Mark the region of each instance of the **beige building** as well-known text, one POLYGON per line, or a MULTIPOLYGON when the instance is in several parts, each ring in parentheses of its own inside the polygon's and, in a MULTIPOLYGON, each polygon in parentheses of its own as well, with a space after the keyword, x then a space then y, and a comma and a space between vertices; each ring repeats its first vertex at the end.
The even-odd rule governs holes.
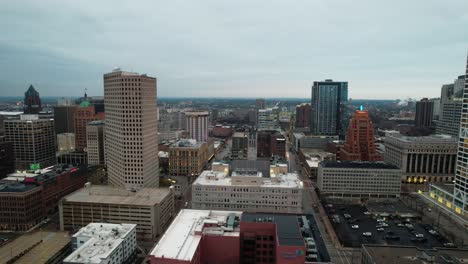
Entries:
POLYGON ((156 237, 162 235, 175 215, 174 206, 174 195, 171 189, 144 188, 136 192, 108 186, 93 186, 89 185, 62 199, 59 204, 60 222, 60 226, 61 230, 65 230, 76 231, 90 223, 97 222, 112 223, 119 224, 124 223, 137 224, 137 240, 142 241, 154 241, 156 237))
POLYGON ((104 74, 104 94, 106 127, 105 132, 106 141, 105 145, 106 161, 110 184, 128 189, 159 186, 159 174, 157 128, 156 78, 116 69, 110 73, 104 74))
POLYGON ((87 135, 87 141, 88 165, 102 165, 105 163, 104 148, 104 128, 105 124, 103 120, 99 120, 88 123, 86 131, 87 135))
POLYGON ((67 152, 74 151, 75 149, 75 134, 73 133, 63 133, 57 135, 57 139, 58 151, 61 152, 67 152))
POLYGON ((258 170, 248 169, 237 169, 230 172, 229 165, 214 162, 211 170, 203 172, 192 185, 192 208, 204 210, 231 210, 249 212, 290 213, 302 213, 302 200, 303 184, 298 175, 294 173, 288 173, 288 169, 287 165, 274 165, 270 166, 269 175, 264 176, 262 172, 258 170))
POLYGON ((171 145, 169 149, 169 174, 175 176, 198 176, 203 170, 209 159, 213 153, 213 145, 206 142, 200 142, 193 139, 185 140, 180 140, 171 145))

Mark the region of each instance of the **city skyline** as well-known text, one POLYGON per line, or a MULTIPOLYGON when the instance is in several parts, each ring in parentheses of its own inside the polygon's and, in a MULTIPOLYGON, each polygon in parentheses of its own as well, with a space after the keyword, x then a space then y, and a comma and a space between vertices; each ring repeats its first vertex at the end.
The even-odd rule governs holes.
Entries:
POLYGON ((0 41, 2 56, 0 88, 4 96, 19 96, 32 83, 43 95, 80 96, 87 87, 89 94, 102 95, 102 74, 116 67, 131 71, 135 70, 158 77, 160 86, 159 97, 173 97, 183 94, 188 97, 273 97, 308 98, 312 82, 331 78, 338 81, 349 81, 350 98, 371 99, 394 99, 403 95, 415 98, 440 96, 440 86, 450 83, 463 72, 466 53, 467 36, 461 34, 468 20, 467 1, 438 2, 432 1, 377 3, 370 1, 355 3, 339 1, 333 3, 297 2, 293 5, 285 2, 268 2, 267 13, 264 2, 251 3, 243 2, 228 3, 206 2, 199 4, 180 2, 112 5, 112 13, 108 3, 87 3, 82 1, 74 3, 25 1, 20 3, 7 2, 0 12, 6 31, 0 41), (398 20, 391 19, 398 13, 398 20))

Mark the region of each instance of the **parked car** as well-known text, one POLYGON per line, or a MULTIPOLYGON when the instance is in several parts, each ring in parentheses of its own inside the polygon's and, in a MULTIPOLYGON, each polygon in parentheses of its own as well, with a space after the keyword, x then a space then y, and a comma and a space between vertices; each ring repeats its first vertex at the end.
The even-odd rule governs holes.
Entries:
POLYGON ((359 229, 359 225, 352 225, 351 228, 354 229, 359 229))
POLYGON ((414 237, 419 238, 423 238, 424 236, 424 235, 419 233, 414 235, 416 236, 414 237))
POLYGON ((364 231, 363 236, 370 237, 372 236, 372 233, 370 232, 365 232, 364 231))
POLYGON ((379 232, 383 232, 384 230, 384 228, 377 228, 378 233, 379 232))

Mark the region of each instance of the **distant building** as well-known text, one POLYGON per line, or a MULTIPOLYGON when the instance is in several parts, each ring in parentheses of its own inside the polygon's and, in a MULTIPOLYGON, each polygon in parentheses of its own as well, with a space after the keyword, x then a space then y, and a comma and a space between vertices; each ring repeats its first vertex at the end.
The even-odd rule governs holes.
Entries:
POLYGON ((53 119, 41 119, 36 115, 21 115, 21 119, 17 120, 12 119, 4 121, 6 140, 13 143, 15 159, 15 167, 22 170, 27 169, 33 164, 39 164, 41 168, 44 168, 56 164, 55 160, 56 146, 56 139, 53 119))
POLYGON ((57 143, 58 151, 61 152, 67 152, 74 151, 75 149, 75 134, 73 133, 64 133, 60 134, 57 134, 57 143))
POLYGON ((351 120, 347 131, 346 138, 346 142, 341 152, 340 160, 359 161, 377 161, 382 160, 382 157, 377 153, 375 144, 374 135, 374 128, 372 122, 369 117, 368 111, 361 110, 357 110, 351 120))
POLYGON ((31 84, 28 89, 25 93, 24 104, 24 114, 39 114, 39 112, 43 110, 42 109, 41 100, 39 94, 31 84))
POLYGON ((75 133, 75 113, 77 109, 77 105, 61 105, 57 106, 54 106, 54 112, 55 130, 56 134, 69 133, 75 133))
POLYGON ((324 150, 326 149, 328 144, 334 141, 338 140, 338 136, 322 136, 306 134, 301 132, 299 133, 293 133, 292 139, 292 143, 293 147, 296 151, 298 151, 303 148, 323 149, 324 150))
POLYGON ((257 109, 265 109, 266 107, 266 100, 261 98, 257 98, 259 99, 256 99, 255 105, 257 109))
POLYGON ((302 174, 312 179, 316 180, 318 175, 318 166, 321 161, 330 160, 336 160, 336 155, 332 153, 319 149, 305 148, 301 148, 298 154, 298 158, 301 163, 300 168, 304 168, 302 174))
POLYGON ((279 126, 278 115, 277 110, 272 108, 268 108, 266 109, 259 109, 257 119, 258 117, 257 126, 257 130, 261 131, 264 130, 279 130, 279 126))
POLYGON ((433 117, 434 107, 434 103, 428 99, 424 98, 422 99, 416 103, 416 110, 415 123, 416 127, 423 128, 428 128, 432 127, 433 117))
POLYGON ((60 201, 59 209, 60 215, 60 226, 61 230, 76 230, 91 223, 98 222, 113 223, 117 224, 126 223, 137 225, 137 241, 154 241, 158 235, 162 235, 175 215, 174 208, 174 195, 169 189, 143 188, 136 192, 119 188, 115 188, 110 186, 91 186, 87 186, 67 196, 60 201))
POLYGON ((88 123, 86 131, 87 135, 87 157, 89 165, 102 165, 105 163, 104 146, 104 136, 105 122, 102 120, 93 121, 88 123))
POLYGON ((169 174, 176 176, 188 176, 195 177, 199 175, 207 164, 209 159, 214 153, 213 144, 205 142, 198 142, 193 139, 183 139, 185 140, 180 140, 172 144, 169 149, 169 174))
POLYGON ((72 246, 73 252, 62 262, 65 264, 90 264, 106 264, 110 263, 115 264, 127 263, 131 260, 131 256, 135 257, 137 248, 136 237, 136 224, 127 224, 91 223, 82 228, 72 236, 72 246))
POLYGON ((208 114, 210 114, 206 111, 202 111, 200 112, 187 112, 185 113, 187 121, 187 130, 191 139, 196 139, 197 141, 206 142, 208 138, 208 114))
POLYGON ((104 74, 104 96, 106 116, 105 123, 105 156, 108 173, 109 184, 129 189, 137 189, 145 187, 159 187, 159 177, 157 127, 157 108, 156 97, 157 89, 156 85, 157 79, 149 76, 131 72, 127 72, 116 69, 111 72, 104 74))
POLYGON ((67 164, 76 166, 83 165, 88 165, 88 161, 87 152, 79 151, 70 151, 66 152, 57 152, 56 159, 56 163, 59 164, 67 164))
POLYGON ((397 166, 402 170, 402 182, 407 183, 418 183, 422 184, 428 182, 452 182, 454 178, 457 155, 457 139, 447 135, 434 135, 422 137, 414 137, 404 136, 398 133, 390 132, 385 135, 385 148, 384 161, 397 166))
POLYGON ((217 125, 215 125, 211 131, 212 137, 221 138, 227 138, 232 136, 233 132, 233 130, 231 126, 217 125))
POLYGON ((85 100, 81 102, 79 106, 76 110, 74 118, 75 118, 75 149, 78 151, 86 151, 87 147, 87 134, 86 130, 89 123, 96 120, 104 120, 104 113, 96 113, 95 108, 90 102, 90 101, 85 99, 85 100))
POLYGON ((324 161, 319 163, 317 186, 322 197, 348 199, 352 200, 371 199, 394 199, 400 197, 401 187, 401 172, 397 166, 379 161, 378 162, 358 161, 324 161))
POLYGON ((439 98, 433 98, 429 100, 433 103, 433 120, 438 120, 439 118, 440 113, 440 109, 441 99, 439 98))
POLYGON ((270 158, 275 157, 286 158, 286 140, 284 136, 280 132, 272 130, 268 131, 257 131, 257 158, 270 158))
POLYGON ((192 185, 192 208, 206 210, 234 210, 250 212, 302 213, 302 198, 303 185, 296 173, 288 173, 288 168, 286 164, 282 165, 271 165, 269 175, 264 175, 261 171, 257 170, 235 169, 230 172, 229 165, 225 164, 214 163, 211 170, 202 172, 192 185))
POLYGON ((10 173, 14 171, 15 167, 15 161, 13 149, 13 143, 6 140, 5 136, 0 136, 0 179, 4 178, 5 177, 10 173))
POLYGON ((463 92, 465 81, 465 75, 462 75, 457 78, 453 84, 449 84, 443 85, 441 90, 440 109, 439 117, 436 123, 436 134, 446 134, 455 137, 459 136, 460 121, 462 109, 463 99, 463 92))
POLYGON ((342 124, 342 104, 348 100, 348 82, 335 82, 332 80, 326 80, 322 82, 318 81, 314 82, 312 87, 311 110, 311 133, 317 135, 338 135, 342 124))
POLYGON ((231 154, 233 158, 240 159, 247 159, 248 153, 248 132, 235 132, 232 138, 232 143, 231 154))
POLYGON ((296 106, 295 128, 309 128, 310 130, 311 114, 311 105, 309 104, 303 104, 296 106))
POLYGON ((463 263, 468 256, 468 250, 447 248, 427 249, 423 249, 418 247, 408 246, 399 246, 389 245, 385 246, 381 245, 362 245, 362 264, 398 263, 406 263, 410 262, 413 264, 440 263, 440 264, 459 263, 463 263))
POLYGON ((244 213, 232 211, 196 210, 184 209, 178 215, 167 231, 149 255, 150 263, 155 264, 167 263, 176 264, 199 263, 222 263, 226 264, 253 263, 299 264, 310 262, 317 263, 328 263, 328 260, 323 262, 318 261, 318 255, 328 255, 324 252, 320 252, 313 237, 309 237, 305 239, 302 234, 306 228, 310 228, 308 224, 304 224, 305 216, 286 214, 244 213))

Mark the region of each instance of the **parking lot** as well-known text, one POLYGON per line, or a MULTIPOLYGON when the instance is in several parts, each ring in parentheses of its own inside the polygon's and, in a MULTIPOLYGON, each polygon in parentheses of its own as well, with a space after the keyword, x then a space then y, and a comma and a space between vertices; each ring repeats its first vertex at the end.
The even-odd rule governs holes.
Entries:
POLYGON ((329 205, 325 206, 328 214, 340 241, 345 247, 359 247, 363 244, 398 245, 415 246, 422 248, 432 248, 437 247, 452 246, 449 241, 438 233, 432 226, 423 224, 416 218, 402 218, 395 216, 382 217, 373 215, 367 208, 359 205, 329 205))

